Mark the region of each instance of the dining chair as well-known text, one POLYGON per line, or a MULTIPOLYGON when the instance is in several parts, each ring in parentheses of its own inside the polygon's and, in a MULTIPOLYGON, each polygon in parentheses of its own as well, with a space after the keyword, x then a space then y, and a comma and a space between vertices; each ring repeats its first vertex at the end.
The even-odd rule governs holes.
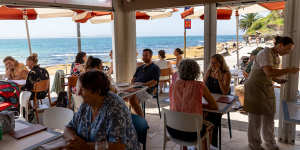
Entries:
POLYGON ((203 150, 203 148, 209 149, 210 147, 209 133, 207 132, 201 137, 200 133, 202 129, 203 123, 203 116, 199 114, 186 113, 182 112, 176 112, 168 110, 163 108, 162 110, 163 112, 163 140, 164 138, 163 145, 163 150, 167 149, 166 148, 166 145, 168 141, 172 141, 180 145, 181 147, 186 146, 196 146, 198 150, 203 150), (192 132, 197 134, 196 139, 193 141, 186 141, 173 137, 172 136, 169 132, 167 128, 167 127, 170 128, 181 131, 186 132, 192 132), (205 147, 203 145, 204 143, 205 147))
MULTIPOLYGON (((154 90, 152 94, 153 98, 155 98, 157 103, 157 106, 160 118, 161 118, 161 113, 159 99, 159 94, 158 90, 159 92, 158 87, 159 83, 155 86, 154 90)), ((146 102, 144 100, 142 103, 142 107, 144 114, 144 118, 146 114, 145 110, 146 106, 146 102)))
POLYGON ((68 77, 68 93, 69 107, 71 107, 72 101, 71 102, 72 96, 72 91, 73 93, 72 88, 75 87, 76 87, 77 81, 78 80, 78 76, 72 76, 68 77))
MULTIPOLYGON (((171 68, 167 68, 165 69, 160 69, 160 77, 159 82, 164 84, 169 83, 170 86, 171 77, 172 71, 171 73, 171 68)), ((162 91, 162 87, 160 87, 161 89, 162 91)), ((163 86, 164 88, 166 87, 164 86, 163 86)))
MULTIPOLYGON (((50 90, 50 81, 49 79, 47 80, 42 80, 35 83, 33 88, 32 92, 34 95, 33 102, 33 106, 37 121, 38 124, 39 122, 38 112, 46 108, 47 107, 43 107, 45 106, 43 105, 39 106, 38 101, 40 101, 42 105, 42 101, 43 99, 38 98, 38 96, 37 96, 39 92, 42 92, 47 91, 47 93, 46 97, 48 98, 49 102, 49 107, 51 107, 53 105, 51 101, 50 90), (40 106, 44 106, 42 107, 40 106)), ((30 104, 30 101, 29 102, 30 104)))
POLYGON ((52 108, 45 110, 43 114, 43 125, 49 128, 54 129, 58 129, 62 131, 63 131, 65 127, 68 123, 68 122, 72 120, 74 114, 72 110, 67 108, 61 107, 52 107, 52 108))

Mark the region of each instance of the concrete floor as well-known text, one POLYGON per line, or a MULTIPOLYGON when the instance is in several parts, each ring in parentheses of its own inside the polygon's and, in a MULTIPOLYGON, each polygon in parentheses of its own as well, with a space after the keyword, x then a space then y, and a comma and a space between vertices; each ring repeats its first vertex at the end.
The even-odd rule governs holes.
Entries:
MULTIPOLYGON (((150 127, 149 132, 148 130, 147 145, 147 150, 162 150, 163 148, 163 124, 158 115, 152 114, 147 114, 146 116, 146 120, 147 120, 150 127)), ((232 133, 233 136, 231 140, 229 137, 229 133, 228 128, 222 128, 222 150, 250 150, 248 147, 247 136, 247 132, 237 130, 233 128, 232 133)), ((278 143, 279 146, 281 150, 300 150, 300 141, 296 141, 296 145, 290 145, 278 143)), ((167 150, 179 150, 180 146, 175 143, 171 141, 167 143, 167 150)), ((226 121, 223 118, 222 122, 226 121)))
MULTIPOLYGON (((248 116, 239 112, 230 113, 232 129, 232 139, 230 139, 229 134, 228 126, 227 115, 223 115, 222 122, 222 150, 250 150, 248 147, 247 133, 248 125, 248 116)), ((158 114, 157 104, 155 99, 151 100, 153 101, 148 101, 146 105, 146 119, 150 127, 148 132, 147 143, 147 150, 163 150, 163 123, 158 114)), ((300 150, 300 127, 299 125, 295 127, 297 131, 296 134, 296 141, 295 145, 290 145, 279 143, 278 144, 281 150, 300 150)), ((169 103, 165 100, 168 99, 168 94, 160 94, 160 108, 169 108, 169 103)), ((180 146, 173 142, 167 142, 167 150, 179 150, 180 146)), ((277 137, 278 123, 278 116, 275 119, 275 133, 277 137)))

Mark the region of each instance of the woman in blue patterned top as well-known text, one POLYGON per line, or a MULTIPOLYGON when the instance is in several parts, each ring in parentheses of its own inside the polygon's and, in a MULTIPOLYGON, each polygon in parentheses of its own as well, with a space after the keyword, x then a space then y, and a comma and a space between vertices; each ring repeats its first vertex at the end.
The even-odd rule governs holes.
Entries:
POLYGON ((84 103, 80 107, 78 112, 74 116, 65 129, 64 136, 67 142, 66 149, 78 150, 83 149, 94 149, 95 145, 95 142, 99 142, 108 141, 108 149, 129 150, 140 150, 136 132, 131 119, 131 115, 127 107, 121 98, 113 93, 109 92, 110 82, 107 77, 103 72, 97 71, 90 71, 83 74, 79 77, 80 84, 79 93, 83 98, 84 103))

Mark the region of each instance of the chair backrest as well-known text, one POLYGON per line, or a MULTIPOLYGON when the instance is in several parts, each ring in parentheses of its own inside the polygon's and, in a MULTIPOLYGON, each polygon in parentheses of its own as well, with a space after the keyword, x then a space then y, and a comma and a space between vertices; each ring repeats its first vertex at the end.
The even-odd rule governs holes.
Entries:
POLYGON ((35 83, 33 88, 32 92, 39 92, 48 91, 50 87, 50 80, 49 79, 47 80, 42 80, 35 83))
POLYGON ((75 87, 78 79, 78 76, 70 76, 72 77, 68 77, 68 86, 71 87, 75 87))
POLYGON ((53 129, 57 129, 64 130, 65 126, 67 125, 70 120, 72 120, 74 114, 73 111, 67 108, 59 107, 52 107, 48 109, 46 109, 43 113, 43 125, 49 128, 53 129))
POLYGON ((169 68, 165 68, 167 69, 160 69, 160 76, 170 76, 171 74, 171 69, 169 68))
POLYGON ((164 118, 164 125, 174 129, 187 132, 198 132, 200 135, 200 131, 202 128, 203 120, 203 116, 199 114, 186 113, 180 112, 176 112, 168 110, 163 108, 164 118))

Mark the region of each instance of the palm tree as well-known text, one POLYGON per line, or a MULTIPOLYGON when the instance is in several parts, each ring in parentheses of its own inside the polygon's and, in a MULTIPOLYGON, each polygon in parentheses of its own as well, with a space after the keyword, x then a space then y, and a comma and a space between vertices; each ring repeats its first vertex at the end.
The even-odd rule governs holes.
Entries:
POLYGON ((250 13, 248 14, 240 16, 242 17, 240 20, 240 28, 244 31, 245 31, 249 28, 250 28, 253 23, 257 20, 261 18, 258 14, 259 13, 250 13))

